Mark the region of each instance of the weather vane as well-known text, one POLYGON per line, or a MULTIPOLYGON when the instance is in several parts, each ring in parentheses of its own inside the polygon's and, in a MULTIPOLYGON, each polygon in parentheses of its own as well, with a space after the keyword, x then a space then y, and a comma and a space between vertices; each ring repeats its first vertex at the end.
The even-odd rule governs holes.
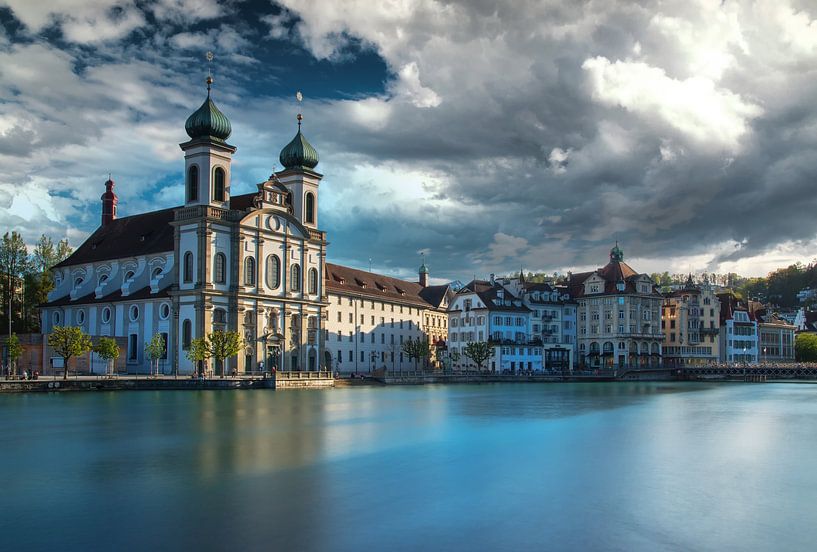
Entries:
MULTIPOLYGON (((298 103, 301 104, 303 100, 303 96, 301 92, 302 91, 297 91, 295 96, 298 103)), ((298 125, 300 131, 301 126, 301 122, 303 118, 302 114, 299 112, 297 115, 298 125)), ((300 106, 299 109, 300 111, 300 106)))
POLYGON ((213 80, 211 72, 211 63, 214 58, 214 55, 212 51, 207 51, 205 56, 208 63, 208 75, 206 81, 207 85, 208 95, 209 96, 210 91, 213 80))

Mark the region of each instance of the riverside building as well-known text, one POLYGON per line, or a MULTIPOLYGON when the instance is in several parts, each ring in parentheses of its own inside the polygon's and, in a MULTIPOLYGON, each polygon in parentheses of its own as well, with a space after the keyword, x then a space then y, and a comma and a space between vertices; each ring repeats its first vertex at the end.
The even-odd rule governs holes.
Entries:
POLYGON ((742 302, 738 301, 732 293, 722 293, 717 295, 721 305, 721 321, 719 335, 721 343, 720 352, 720 361, 730 363, 757 364, 759 359, 758 340, 758 326, 756 318, 742 302))
POLYGON ((403 344, 409 340, 428 340, 431 354, 428 362, 433 366, 437 362, 437 349, 445 344, 439 342, 447 332, 446 308, 452 294, 448 285, 428 285, 428 269, 424 262, 419 271, 419 282, 411 282, 339 265, 326 263, 325 276, 328 302, 326 327, 324 339, 326 346, 326 365, 339 372, 369 372, 376 369, 397 370, 411 370, 424 367, 425 361, 411 359, 403 352, 403 344))
POLYGON ((624 262, 624 254, 617 244, 611 251, 608 264, 594 271, 569 275, 568 291, 578 304, 578 344, 579 362, 583 367, 611 369, 615 368, 657 366, 661 364, 663 335, 660 327, 662 298, 648 275, 638 273, 624 262))
POLYGON ((665 295, 662 310, 661 327, 664 333, 663 352, 664 363, 669 366, 694 366, 710 364, 718 361, 720 357, 720 301, 711 286, 707 283, 700 285, 695 284, 690 276, 683 288, 676 290, 665 295))

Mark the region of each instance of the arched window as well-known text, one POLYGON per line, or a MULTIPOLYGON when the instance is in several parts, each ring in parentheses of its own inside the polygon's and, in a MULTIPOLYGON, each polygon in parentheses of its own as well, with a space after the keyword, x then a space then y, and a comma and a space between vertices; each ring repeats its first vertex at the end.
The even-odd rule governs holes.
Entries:
POLYGON ((193 280, 193 257, 192 252, 187 251, 184 255, 183 274, 183 281, 186 283, 191 283, 193 280))
POLYGON ((185 319, 182 324, 182 348, 185 350, 189 350, 191 345, 192 337, 192 325, 190 319, 185 319))
POLYGON ((313 268, 309 268, 308 285, 308 293, 313 295, 318 293, 318 274, 317 269, 313 268))
POLYGON ((305 199, 305 223, 314 223, 314 211, 315 205, 314 196, 311 192, 307 192, 305 199))
POLYGON ((198 201, 198 190, 199 186, 198 182, 199 178, 198 172, 198 168, 195 164, 189 168, 188 172, 187 187, 187 202, 198 201))
POLYGON ((222 253, 217 253, 214 258, 214 282, 218 284, 224 284, 226 281, 225 267, 226 263, 226 256, 222 253))
POLYGON ((280 284, 280 259, 275 255, 270 255, 266 257, 265 277, 266 284, 269 289, 277 289, 280 284))
POLYGON ((226 310, 218 308, 213 311, 213 321, 214 329, 224 329, 223 327, 226 323, 226 310))
POLYGON ((250 286, 254 286, 256 281, 256 270, 255 261, 253 257, 246 257, 244 265, 244 284, 250 286))
POLYGON ((213 196, 215 201, 225 201, 225 172, 221 167, 217 167, 214 172, 214 187, 213 196))
POLYGON ((299 291, 301 288, 301 282, 300 284, 301 277, 300 266, 297 264, 293 264, 291 268, 291 279, 290 286, 292 291, 299 291))

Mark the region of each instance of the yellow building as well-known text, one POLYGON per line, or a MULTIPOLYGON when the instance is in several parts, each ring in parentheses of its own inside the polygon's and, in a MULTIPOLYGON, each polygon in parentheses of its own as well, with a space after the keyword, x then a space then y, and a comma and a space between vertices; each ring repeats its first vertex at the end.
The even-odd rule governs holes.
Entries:
POLYGON ((664 335, 663 352, 665 364, 673 366, 702 365, 718 362, 719 355, 720 302, 711 287, 707 284, 700 286, 694 284, 690 275, 684 288, 666 294, 662 308, 662 320, 661 324, 664 335))

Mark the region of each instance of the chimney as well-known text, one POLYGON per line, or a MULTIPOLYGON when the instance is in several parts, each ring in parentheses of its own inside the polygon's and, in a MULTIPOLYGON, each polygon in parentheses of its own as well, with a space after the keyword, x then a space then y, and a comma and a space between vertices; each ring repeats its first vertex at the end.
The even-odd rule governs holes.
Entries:
POLYGON ((113 191, 114 183, 109 174, 109 178, 105 183, 106 189, 105 193, 101 196, 102 204, 101 226, 105 226, 114 220, 116 217, 118 199, 115 193, 113 191))

